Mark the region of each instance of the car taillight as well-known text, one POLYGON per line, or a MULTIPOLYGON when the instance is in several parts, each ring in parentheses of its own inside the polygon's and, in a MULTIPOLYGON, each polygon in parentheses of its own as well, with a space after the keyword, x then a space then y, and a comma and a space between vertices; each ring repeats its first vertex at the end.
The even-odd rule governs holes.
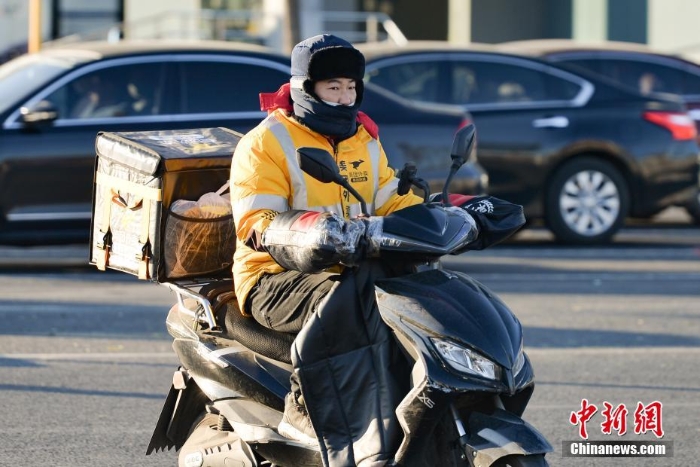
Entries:
POLYGON ((689 115, 685 113, 650 111, 643 114, 644 119, 652 123, 656 124, 665 128, 671 132, 673 139, 680 140, 688 140, 697 138, 697 131, 695 123, 689 115))

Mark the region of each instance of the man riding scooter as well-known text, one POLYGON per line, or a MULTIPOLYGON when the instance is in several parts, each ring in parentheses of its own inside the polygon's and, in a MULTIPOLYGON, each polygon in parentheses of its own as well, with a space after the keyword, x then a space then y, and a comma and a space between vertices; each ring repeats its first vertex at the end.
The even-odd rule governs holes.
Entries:
MULTIPOLYGON (((374 301, 373 280, 380 275, 377 264, 355 268, 359 261, 376 253, 374 242, 382 233, 382 216, 423 201, 410 192, 402 196, 397 193, 398 182, 382 148, 375 124, 359 111, 363 96, 364 56, 349 43, 332 35, 319 35, 298 43, 291 52, 291 82, 277 93, 283 101, 289 88, 291 103, 279 107, 237 144, 231 168, 231 197, 237 236, 233 273, 240 310, 268 328, 285 333, 300 333, 290 351, 294 370, 279 433, 312 446, 319 444, 325 465, 381 465, 392 457, 399 440, 394 410, 401 398, 401 372, 386 371, 397 359, 388 328, 379 317, 374 301), (340 172, 366 201, 370 217, 363 216, 360 204, 347 190, 333 184, 324 184, 303 173, 296 159, 296 150, 301 147, 321 148, 333 154, 340 172)), ((462 211, 469 219, 475 239, 479 228, 473 218, 462 211)))

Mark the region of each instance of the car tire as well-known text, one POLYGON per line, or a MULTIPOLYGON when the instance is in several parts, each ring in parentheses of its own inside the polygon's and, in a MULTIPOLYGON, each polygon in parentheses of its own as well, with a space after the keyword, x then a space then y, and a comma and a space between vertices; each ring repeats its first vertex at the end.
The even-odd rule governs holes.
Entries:
POLYGON ((547 192, 546 206, 546 223, 559 242, 571 244, 598 244, 608 242, 622 226, 629 210, 629 195, 626 181, 619 171, 611 163, 591 157, 578 157, 567 162, 558 169, 551 179, 547 192))
POLYGON ((685 206, 686 212, 692 217, 692 222, 696 225, 700 225, 700 190, 697 190, 691 198, 686 202, 685 206))

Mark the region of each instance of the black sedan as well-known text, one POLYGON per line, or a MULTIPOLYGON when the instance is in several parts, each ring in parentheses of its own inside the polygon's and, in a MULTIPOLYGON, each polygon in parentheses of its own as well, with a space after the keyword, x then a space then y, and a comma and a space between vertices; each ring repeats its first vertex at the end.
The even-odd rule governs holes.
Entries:
MULTIPOLYGON (((89 237, 95 138, 98 131, 139 131, 211 127, 225 127, 245 133, 266 116, 260 109, 259 92, 275 92, 281 84, 289 80, 289 58, 257 46, 224 42, 163 42, 82 43, 47 49, 37 54, 23 56, 0 66, 0 242, 26 245, 87 241, 89 237)), ((393 166, 399 168, 408 160, 415 161, 425 178, 444 178, 450 165, 449 150, 455 130, 467 123, 468 116, 463 109, 429 105, 416 105, 378 88, 367 86, 363 108, 379 125, 380 139, 393 166)), ((488 179, 478 164, 474 163, 464 167, 460 173, 460 190, 466 193, 485 191, 488 179)))
MULTIPOLYGON (((673 94, 682 100, 688 109, 688 113, 695 122, 697 128, 700 132, 700 64, 681 56, 659 52, 645 45, 611 41, 603 43, 586 43, 563 39, 553 39, 510 42, 498 45, 500 50, 540 57, 552 62, 573 67, 574 71, 582 69, 610 78, 645 95, 656 94, 673 94)), ((700 224, 700 190, 684 205, 696 224, 700 224)))
POLYGON ((646 218, 690 197, 698 185, 699 152, 694 124, 680 101, 644 95, 592 74, 581 75, 540 59, 502 53, 489 46, 457 47, 441 42, 422 42, 400 47, 382 44, 360 47, 367 57, 366 80, 415 101, 457 104, 470 111, 477 127, 479 160, 489 174, 489 191, 494 195, 524 205, 529 220, 543 219, 559 241, 571 243, 598 243, 610 240, 628 216, 646 218))

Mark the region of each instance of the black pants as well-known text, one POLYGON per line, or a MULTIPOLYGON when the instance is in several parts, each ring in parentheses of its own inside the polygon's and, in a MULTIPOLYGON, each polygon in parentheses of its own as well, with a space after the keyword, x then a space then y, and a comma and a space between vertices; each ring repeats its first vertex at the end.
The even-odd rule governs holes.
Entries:
POLYGON ((379 262, 367 262, 355 269, 347 269, 341 274, 305 274, 293 271, 263 277, 249 295, 246 305, 248 311, 264 326, 283 332, 299 332, 291 350, 293 370, 291 379, 291 392, 304 395, 308 412, 319 439, 324 465, 333 467, 371 464, 391 458, 400 441, 400 427, 394 411, 407 390, 409 370, 394 342, 389 329, 382 320, 376 305, 374 283, 389 273, 379 262))
POLYGON ((268 274, 263 276, 249 294, 246 303, 246 309, 258 322, 264 326, 277 331, 289 333, 298 333, 311 315, 328 294, 334 283, 339 279, 340 275, 328 273, 310 274, 290 270, 275 274, 268 274))
MULTIPOLYGON (((246 308, 260 324, 276 331, 290 333, 298 333, 329 293, 332 286, 340 278, 339 274, 326 273, 310 274, 290 270, 275 274, 267 274, 263 276, 249 294, 246 303, 246 308)), ((292 373, 290 380, 291 390, 298 397, 300 390, 296 374, 292 373)))

